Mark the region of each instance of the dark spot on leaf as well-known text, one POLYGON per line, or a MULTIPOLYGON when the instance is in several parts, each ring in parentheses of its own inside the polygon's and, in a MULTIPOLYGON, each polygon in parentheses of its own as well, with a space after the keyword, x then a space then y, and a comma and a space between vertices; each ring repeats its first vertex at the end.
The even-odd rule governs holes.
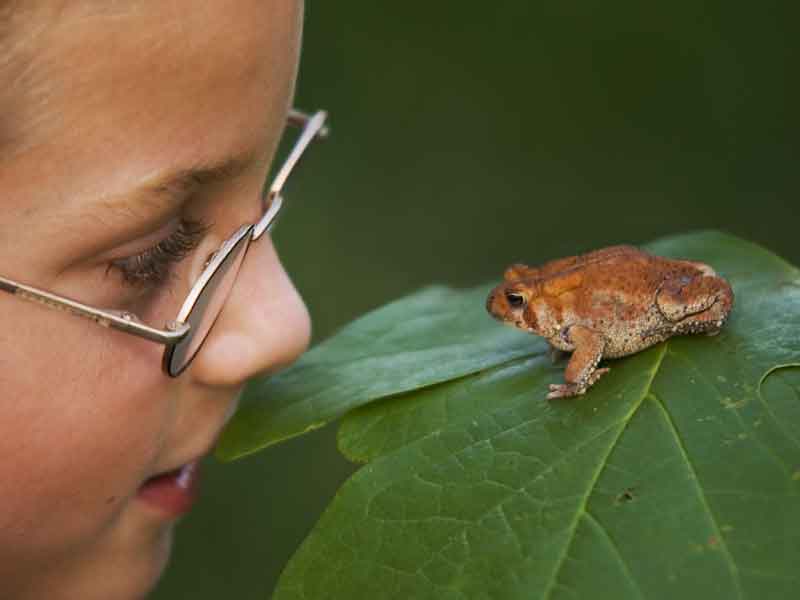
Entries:
POLYGON ((617 504, 627 503, 636 499, 635 487, 626 488, 616 497, 615 502, 617 504))

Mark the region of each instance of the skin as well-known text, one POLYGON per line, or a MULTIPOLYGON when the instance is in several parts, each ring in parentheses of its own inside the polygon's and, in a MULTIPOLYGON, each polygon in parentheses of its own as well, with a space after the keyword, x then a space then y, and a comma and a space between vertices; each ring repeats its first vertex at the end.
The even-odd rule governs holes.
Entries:
MULTIPOLYGON (((146 306, 146 321, 160 327, 178 307, 208 255, 242 223, 253 222, 262 214, 259 196, 290 105, 298 59, 302 4, 286 0, 130 2, 29 2, 0 6, 2 48, 0 70, 0 274, 97 306, 146 306), (142 300, 108 267, 110 261, 139 253, 165 237, 183 216, 212 224, 198 248, 177 265, 167 288, 142 300), (160 186, 179 170, 228 162, 233 157, 241 167, 224 180, 197 184, 189 190, 160 186)), ((243 382, 256 374, 273 372, 292 362, 308 345, 310 326, 307 311, 280 263, 267 235, 250 249, 231 296, 199 356, 181 377, 171 380, 160 371, 161 346, 0 293, 0 381, 4 394, 0 409, 0 481, 0 595, 23 600, 37 598, 128 599, 144 597, 160 575, 169 555, 174 520, 136 496, 144 480, 207 453, 233 410, 243 382)))
POLYGON ((548 399, 583 395, 609 368, 597 368, 602 358, 614 358, 633 354, 675 335, 696 333, 717 334, 727 319, 733 306, 733 292, 727 281, 716 274, 710 266, 696 261, 674 260, 651 255, 631 246, 613 246, 582 255, 555 260, 538 267, 516 264, 507 269, 502 283, 492 290, 487 300, 488 312, 502 321, 545 338, 554 350, 573 353, 565 370, 565 384, 551 384, 548 399))

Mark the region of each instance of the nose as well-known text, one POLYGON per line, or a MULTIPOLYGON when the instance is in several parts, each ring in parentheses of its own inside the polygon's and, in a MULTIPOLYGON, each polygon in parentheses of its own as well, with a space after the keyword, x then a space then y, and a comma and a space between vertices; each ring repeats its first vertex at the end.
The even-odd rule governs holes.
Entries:
POLYGON ((295 361, 308 346, 311 332, 310 318, 306 307, 280 262, 271 240, 266 235, 251 245, 226 304, 190 368, 191 377, 199 383, 212 386, 236 386, 256 375, 275 372, 295 361))

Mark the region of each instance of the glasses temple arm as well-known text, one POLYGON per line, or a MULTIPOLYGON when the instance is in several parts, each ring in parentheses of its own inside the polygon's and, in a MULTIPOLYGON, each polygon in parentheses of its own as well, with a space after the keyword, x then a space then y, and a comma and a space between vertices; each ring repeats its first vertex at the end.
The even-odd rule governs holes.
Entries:
POLYGON ((86 318, 100 325, 124 331, 154 342, 166 345, 171 345, 176 343, 188 333, 190 325, 182 323, 173 323, 167 324, 168 329, 162 330, 145 325, 134 315, 128 312, 99 309, 23 284, 4 278, 0 276, 0 291, 7 292, 23 299, 43 305, 47 307, 68 312, 86 318))
MULTIPOLYGON (((318 111, 312 114, 309 114, 297 109, 293 108, 289 112, 287 119, 288 124, 297 127, 303 127, 321 112, 325 114, 323 122, 327 119, 327 111, 318 111)), ((329 134, 329 130, 328 126, 323 124, 317 131, 316 136, 321 139, 327 138, 329 134)))
POLYGON ((310 116, 293 109, 289 114, 288 120, 292 124, 304 124, 304 128, 286 160, 274 178, 264 199, 264 203, 268 208, 265 214, 254 227, 252 239, 257 240, 265 231, 269 230, 282 205, 283 199, 281 193, 284 185, 292 171, 311 142, 317 137, 326 138, 330 130, 324 125, 328 114, 324 111, 318 111, 310 116))

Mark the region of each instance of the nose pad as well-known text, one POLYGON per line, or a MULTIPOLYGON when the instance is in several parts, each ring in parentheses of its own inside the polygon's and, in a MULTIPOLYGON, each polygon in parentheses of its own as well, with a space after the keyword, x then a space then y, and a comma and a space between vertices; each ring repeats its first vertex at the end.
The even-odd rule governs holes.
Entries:
POLYGON ((195 284, 198 280, 203 272, 214 259, 220 251, 223 240, 213 232, 209 231, 202 241, 201 244, 192 255, 190 262, 186 271, 187 284, 190 286, 195 284))
POLYGON ((203 265, 203 269, 207 268, 217 255, 219 251, 215 250, 208 255, 203 265))

